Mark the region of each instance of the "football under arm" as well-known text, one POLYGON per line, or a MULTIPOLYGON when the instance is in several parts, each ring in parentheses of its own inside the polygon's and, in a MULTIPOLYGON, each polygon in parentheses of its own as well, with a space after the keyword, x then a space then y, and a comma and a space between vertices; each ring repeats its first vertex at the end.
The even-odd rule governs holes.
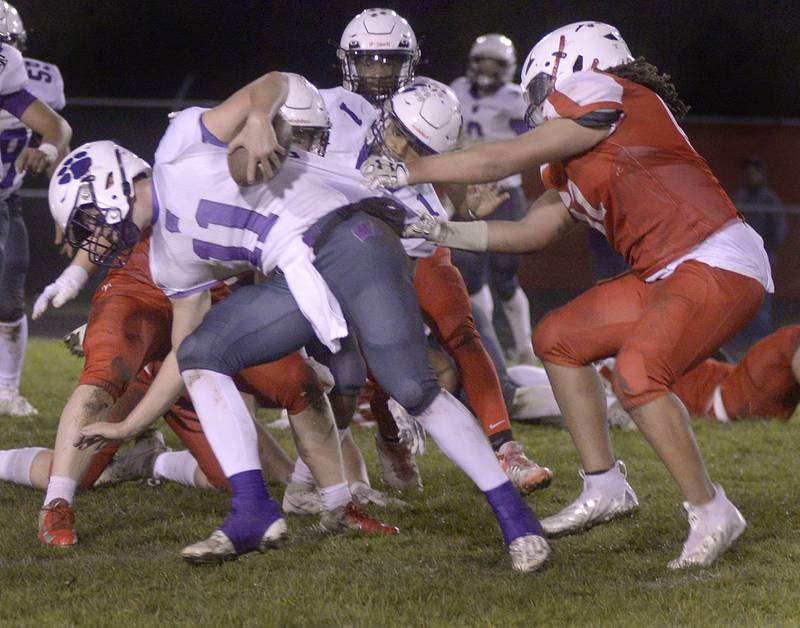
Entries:
POLYGON ((418 159, 406 164, 409 174, 408 183, 483 183, 495 181, 538 167, 544 164, 563 160, 588 151, 608 136, 610 128, 588 128, 568 119, 554 119, 512 139, 493 142, 482 143, 467 149, 418 159))
POLYGON ((265 121, 271 121, 285 101, 288 94, 288 78, 281 72, 274 71, 266 74, 240 89, 219 105, 205 112, 202 117, 204 125, 214 136, 226 143, 230 142, 239 132, 247 119, 249 115, 262 116, 265 121))
POLYGON ((181 343, 200 323, 211 305, 210 291, 206 290, 182 298, 172 300, 173 321, 171 335, 172 347, 152 383, 144 396, 124 421, 126 434, 128 438, 138 435, 163 415, 181 395, 184 390, 184 384, 179 371, 176 355, 181 343))

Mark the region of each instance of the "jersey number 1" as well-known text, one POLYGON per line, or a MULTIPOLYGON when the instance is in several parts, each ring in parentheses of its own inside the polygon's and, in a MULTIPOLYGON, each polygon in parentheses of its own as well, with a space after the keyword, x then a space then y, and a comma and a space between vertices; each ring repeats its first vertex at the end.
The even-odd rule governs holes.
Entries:
MULTIPOLYGON (((216 225, 238 230, 245 230, 257 234, 257 242, 264 243, 270 231, 279 218, 276 214, 264 215, 249 209, 209 200, 203 198, 198 205, 196 213, 196 221, 199 226, 205 229, 212 225, 216 225)), ((252 249, 234 246, 227 246, 193 238, 193 250, 198 257, 207 260, 211 259, 221 261, 245 261, 256 267, 261 265, 262 250, 256 246, 252 249)))

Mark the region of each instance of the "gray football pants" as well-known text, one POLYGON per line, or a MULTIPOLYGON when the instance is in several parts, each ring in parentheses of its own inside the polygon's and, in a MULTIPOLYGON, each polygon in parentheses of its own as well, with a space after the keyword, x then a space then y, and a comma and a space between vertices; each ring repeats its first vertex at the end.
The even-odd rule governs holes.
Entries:
POLYGON ((7 201, 0 199, 0 322, 14 322, 20 320, 25 313, 24 294, 26 275, 29 264, 29 253, 28 232, 22 215, 20 198, 13 197, 7 201))
MULTIPOLYGON (((335 227, 317 253, 315 265, 342 307, 351 333, 356 337, 369 369, 382 388, 412 415, 418 415, 428 407, 441 390, 427 357, 423 322, 412 284, 410 263, 397 236, 385 222, 360 211, 335 227)), ((269 283, 241 288, 211 309, 200 326, 181 344, 178 352, 179 370, 202 369, 233 375, 248 366, 273 361, 309 344, 315 337, 312 327, 300 311, 283 277, 279 275, 269 283)), ((347 364, 351 362, 345 352, 358 350, 356 343, 347 342, 330 365, 335 378, 338 363, 347 364)))

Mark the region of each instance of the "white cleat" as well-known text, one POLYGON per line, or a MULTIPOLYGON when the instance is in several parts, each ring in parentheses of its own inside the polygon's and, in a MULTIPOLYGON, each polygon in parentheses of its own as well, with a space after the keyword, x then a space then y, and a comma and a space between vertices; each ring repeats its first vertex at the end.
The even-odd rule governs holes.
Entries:
POLYGON ((17 417, 38 415, 38 411, 25 397, 20 394, 18 390, 12 388, 0 387, 0 415, 4 415, 17 417))
POLYGON ((391 497, 369 486, 363 482, 357 481, 350 484, 350 491, 354 502, 359 506, 363 506, 374 505, 383 508, 404 508, 408 506, 407 502, 397 498, 391 497))
MULTIPOLYGON (((181 557, 192 564, 214 564, 236 559, 239 555, 236 551, 233 544, 224 532, 218 529, 213 532, 207 539, 186 547, 181 552, 181 557)), ((264 552, 270 549, 278 549, 287 538, 287 526, 284 518, 278 518, 266 530, 256 551, 264 552)))
POLYGON ((121 453, 117 454, 111 463, 95 483, 95 487, 105 484, 113 484, 142 479, 153 479, 156 458, 162 453, 168 451, 162 434, 153 428, 140 435, 128 449, 121 453))
POLYGON ((535 571, 544 565, 551 553, 551 549, 545 538, 537 535, 525 535, 514 540, 508 547, 512 562, 512 566, 514 570, 524 572, 530 572, 535 571))
POLYGON ((84 323, 84 324, 70 332, 63 337, 63 342, 70 352, 72 354, 78 357, 85 357, 85 354, 83 346, 85 335, 88 323, 84 323))
POLYGON ((683 507, 687 511, 690 531, 680 556, 668 563, 668 569, 679 569, 696 566, 709 566, 743 533, 747 525, 745 520, 733 503, 728 500, 722 488, 716 484, 716 496, 710 505, 696 507, 684 502, 683 507))
POLYGON ((629 514, 639 507, 638 500, 633 490, 626 480, 626 469, 622 461, 618 461, 612 469, 601 476, 586 475, 582 469, 580 475, 584 481, 584 488, 576 500, 556 514, 541 520, 541 524, 546 536, 555 537, 583 531, 623 515, 629 514), (608 478, 611 473, 618 474, 619 478, 608 478))
POLYGON ((319 514, 322 510, 321 499, 318 492, 313 488, 310 489, 296 482, 289 482, 284 493, 282 504, 282 508, 284 512, 300 515, 314 515, 319 514))

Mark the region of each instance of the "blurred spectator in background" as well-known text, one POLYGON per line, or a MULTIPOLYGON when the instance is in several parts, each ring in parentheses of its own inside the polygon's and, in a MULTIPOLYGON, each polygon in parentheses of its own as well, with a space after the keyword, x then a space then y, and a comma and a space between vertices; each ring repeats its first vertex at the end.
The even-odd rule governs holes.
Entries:
MULTIPOLYGON (((787 229, 786 217, 782 212, 782 202, 775 192, 767 186, 767 173, 765 163, 757 156, 752 156, 743 163, 744 177, 744 187, 734 195, 733 200, 748 222, 761 236, 772 267, 775 268, 777 250, 786 237, 787 229)), ((772 295, 767 293, 761 308, 752 322, 729 343, 728 348, 739 354, 743 353, 747 348, 773 331, 772 310, 772 295)))

